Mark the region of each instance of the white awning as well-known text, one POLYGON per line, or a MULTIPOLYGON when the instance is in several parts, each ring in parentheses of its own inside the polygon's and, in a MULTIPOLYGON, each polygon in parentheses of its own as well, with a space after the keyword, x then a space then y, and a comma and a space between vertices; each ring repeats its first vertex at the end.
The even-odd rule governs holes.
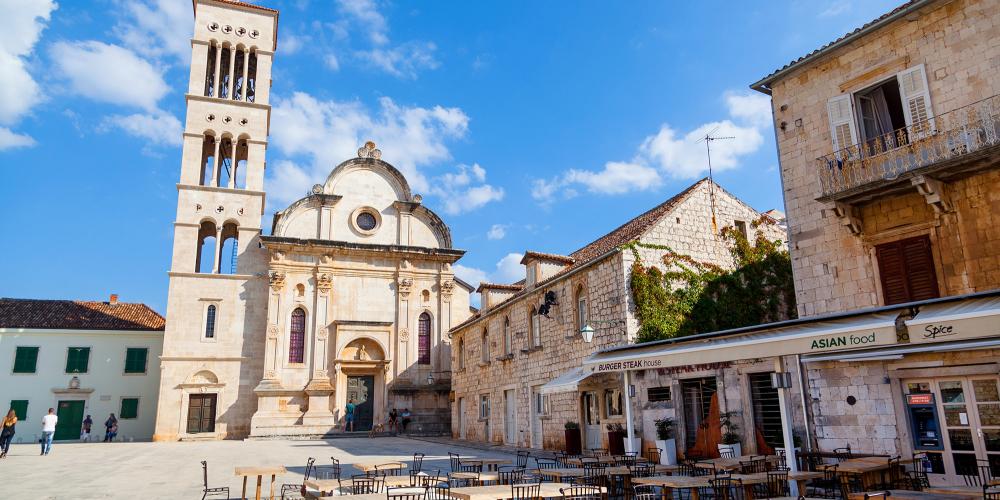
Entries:
POLYGON ((899 311, 890 311, 833 319, 812 321, 788 326, 755 331, 747 334, 722 337, 685 340, 680 338, 678 342, 604 351, 592 355, 584 361, 584 367, 589 371, 597 373, 659 368, 791 355, 841 351, 897 344, 895 324, 899 311))
POLYGON ((542 394, 548 394, 566 392, 573 392, 577 391, 579 383, 591 375, 590 371, 585 371, 582 366, 571 369, 538 388, 538 392, 542 394))
POLYGON ((913 354, 929 352, 948 352, 987 349, 994 349, 1000 346, 1000 338, 994 339, 983 339, 941 343, 903 344, 881 348, 839 353, 808 355, 802 357, 802 362, 839 361, 843 362, 864 361, 883 359, 901 359, 907 354, 913 354))
POLYGON ((1000 296, 931 304, 921 306, 917 315, 913 318, 905 321, 908 331, 910 343, 927 343, 1000 336, 1000 296))

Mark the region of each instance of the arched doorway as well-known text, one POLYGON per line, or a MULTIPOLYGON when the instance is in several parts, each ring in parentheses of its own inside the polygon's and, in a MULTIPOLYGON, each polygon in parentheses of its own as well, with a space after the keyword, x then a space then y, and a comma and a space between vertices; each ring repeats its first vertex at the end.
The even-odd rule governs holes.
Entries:
POLYGON ((376 341, 366 338, 360 338, 352 341, 342 350, 338 359, 340 369, 345 376, 346 385, 341 407, 343 409, 347 403, 353 401, 355 409, 354 431, 367 431, 371 429, 375 420, 375 415, 380 412, 383 404, 382 392, 385 357, 382 349, 376 341))

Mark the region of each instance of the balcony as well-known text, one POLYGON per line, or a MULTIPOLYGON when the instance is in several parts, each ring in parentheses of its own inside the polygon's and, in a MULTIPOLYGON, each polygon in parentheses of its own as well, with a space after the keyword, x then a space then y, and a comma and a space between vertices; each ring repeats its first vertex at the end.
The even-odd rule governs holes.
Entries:
POLYGON ((823 194, 818 201, 854 203, 886 194, 910 185, 925 176, 941 180, 1000 164, 1000 94, 986 99, 958 108, 854 146, 849 147, 816 159, 823 194))

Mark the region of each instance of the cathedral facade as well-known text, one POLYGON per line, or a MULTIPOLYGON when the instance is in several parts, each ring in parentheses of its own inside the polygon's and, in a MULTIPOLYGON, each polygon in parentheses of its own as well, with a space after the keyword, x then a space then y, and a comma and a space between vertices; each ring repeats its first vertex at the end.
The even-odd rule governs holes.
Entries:
POLYGON ((276 47, 278 11, 231 0, 196 0, 192 61, 171 269, 155 440, 321 435, 344 431, 346 405, 351 400, 357 405, 355 430, 365 430, 384 420, 392 408, 412 411, 412 432, 439 433, 449 430, 450 347, 447 332, 470 316, 469 298, 473 288, 454 277, 452 266, 464 253, 453 248, 448 226, 425 205, 398 170, 384 160, 373 142, 366 143, 354 157, 334 167, 324 183, 314 185, 309 194, 275 214, 269 236, 263 234, 265 157, 270 121, 269 91, 271 63, 276 47))

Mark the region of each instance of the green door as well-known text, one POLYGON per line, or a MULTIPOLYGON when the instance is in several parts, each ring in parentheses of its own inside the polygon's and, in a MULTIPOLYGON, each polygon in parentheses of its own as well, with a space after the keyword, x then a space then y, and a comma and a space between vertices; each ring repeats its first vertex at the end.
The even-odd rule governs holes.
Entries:
POLYGON ((58 419, 55 433, 54 440, 62 440, 79 439, 83 420, 85 403, 84 401, 59 401, 57 411, 57 415, 58 419))

